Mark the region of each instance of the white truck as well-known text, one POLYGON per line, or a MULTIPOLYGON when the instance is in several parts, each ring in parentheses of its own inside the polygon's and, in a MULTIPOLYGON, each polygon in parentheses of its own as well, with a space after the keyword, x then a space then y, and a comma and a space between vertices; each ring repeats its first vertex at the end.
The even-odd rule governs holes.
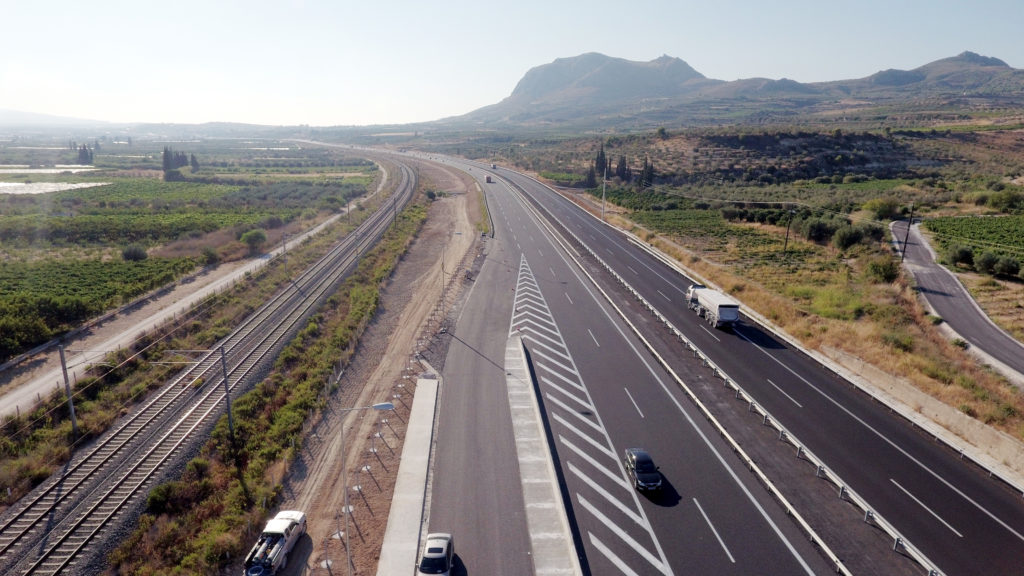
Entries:
POLYGON ((243 576, 270 576, 276 574, 286 566, 288 554, 306 530, 306 515, 300 511, 281 511, 271 520, 267 524, 258 540, 245 559, 243 576))
POLYGON ((690 286, 687 292, 688 307, 706 320, 712 326, 716 328, 724 326, 735 326, 739 321, 739 303, 734 299, 723 293, 699 284, 695 284, 690 286))

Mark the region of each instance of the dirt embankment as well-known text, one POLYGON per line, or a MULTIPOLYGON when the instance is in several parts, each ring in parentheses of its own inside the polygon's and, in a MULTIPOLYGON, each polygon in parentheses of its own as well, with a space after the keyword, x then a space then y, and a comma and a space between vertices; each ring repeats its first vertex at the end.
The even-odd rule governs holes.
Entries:
POLYGON ((308 555, 300 549, 294 559, 305 558, 306 570, 319 570, 327 559, 344 574, 345 555, 344 540, 336 536, 346 531, 345 492, 351 512, 347 522, 354 574, 374 574, 383 538, 417 376, 428 368, 416 358, 443 356, 443 340, 433 338, 440 324, 458 298, 477 237, 475 222, 480 214, 478 187, 468 176, 442 165, 418 165, 420 176, 430 188, 445 193, 431 205, 426 223, 384 290, 378 313, 361 340, 357 352, 341 380, 341 389, 313 428, 293 469, 280 472, 286 495, 280 509, 300 509, 308 512, 308 555), (394 402, 395 412, 378 412, 371 410, 347 410, 352 407, 363 407, 382 402, 394 402), (442 279, 449 284, 442 304, 442 279))

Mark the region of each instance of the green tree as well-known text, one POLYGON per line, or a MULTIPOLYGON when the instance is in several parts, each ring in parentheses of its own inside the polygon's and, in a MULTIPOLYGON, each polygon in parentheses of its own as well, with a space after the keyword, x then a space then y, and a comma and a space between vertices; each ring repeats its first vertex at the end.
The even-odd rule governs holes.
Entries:
POLYGON ((1018 260, 1009 256, 1000 256, 996 262, 993 268, 994 273, 999 276, 1010 277, 1016 276, 1020 271, 1020 264, 1018 260))
POLYGON ((239 240, 248 245, 251 254, 256 254, 262 246, 266 243, 267 239, 265 231, 257 228, 248 231, 242 234, 239 240))
POLYGON ((136 244, 126 246, 122 251, 122 258, 126 261, 142 261, 147 259, 148 255, 146 249, 140 245, 136 244))
POLYGON ((603 142, 602 142, 599 150, 596 156, 594 164, 594 168, 597 174, 603 175, 608 165, 608 163, 605 152, 603 142))
POLYGON ((958 245, 953 245, 947 254, 949 262, 954 266, 961 264, 971 267, 974 265, 974 257, 973 250, 970 246, 958 245))
POLYGON ((999 260, 999 256, 991 251, 986 251, 974 259, 974 266, 977 271, 989 274, 995 274, 995 269, 996 265, 999 260))

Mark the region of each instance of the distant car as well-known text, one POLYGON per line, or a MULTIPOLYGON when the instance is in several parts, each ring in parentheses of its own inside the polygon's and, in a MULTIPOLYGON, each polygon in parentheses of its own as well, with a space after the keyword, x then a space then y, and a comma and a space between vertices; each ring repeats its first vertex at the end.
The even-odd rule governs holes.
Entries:
POLYGON ((649 454, 644 450, 640 448, 627 448, 624 453, 624 463, 627 473, 632 480, 635 488, 640 491, 653 490, 661 489, 662 479, 661 475, 649 454))
POLYGON ((427 535, 422 557, 418 567, 418 573, 450 576, 453 564, 454 546, 452 534, 447 533, 431 533, 427 535))

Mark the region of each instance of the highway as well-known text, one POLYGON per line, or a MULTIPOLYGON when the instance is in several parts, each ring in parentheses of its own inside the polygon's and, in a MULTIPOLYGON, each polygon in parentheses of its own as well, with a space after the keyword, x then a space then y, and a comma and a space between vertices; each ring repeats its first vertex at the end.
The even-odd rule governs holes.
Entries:
MULTIPOLYGON (((1024 550, 1024 505, 1021 494, 977 469, 860 392, 826 368, 748 320, 733 332, 711 331, 683 303, 682 296, 690 281, 560 196, 524 176, 501 169, 501 177, 518 186, 597 253, 610 266, 721 367, 838 474, 858 493, 946 574, 1007 574, 1019 572, 1024 550)), ((659 420, 657 434, 665 434, 659 420)), ((687 353, 680 344, 679 355, 687 353)))
MULTIPOLYGON (((430 501, 429 530, 452 530, 462 567, 468 574, 532 574, 523 505, 504 384, 503 344, 510 331, 522 332, 532 363, 557 460, 563 492, 585 574, 746 574, 763 572, 766 565, 779 574, 826 574, 832 568, 745 468, 650 355, 609 308, 515 191, 499 182, 484 185, 496 229, 494 240, 486 240, 486 258, 457 321, 444 370, 430 501), (661 467, 666 484, 661 494, 646 496, 633 491, 621 466, 622 449, 633 446, 647 447, 661 467)), ((483 180, 479 169, 469 172, 483 180)))

